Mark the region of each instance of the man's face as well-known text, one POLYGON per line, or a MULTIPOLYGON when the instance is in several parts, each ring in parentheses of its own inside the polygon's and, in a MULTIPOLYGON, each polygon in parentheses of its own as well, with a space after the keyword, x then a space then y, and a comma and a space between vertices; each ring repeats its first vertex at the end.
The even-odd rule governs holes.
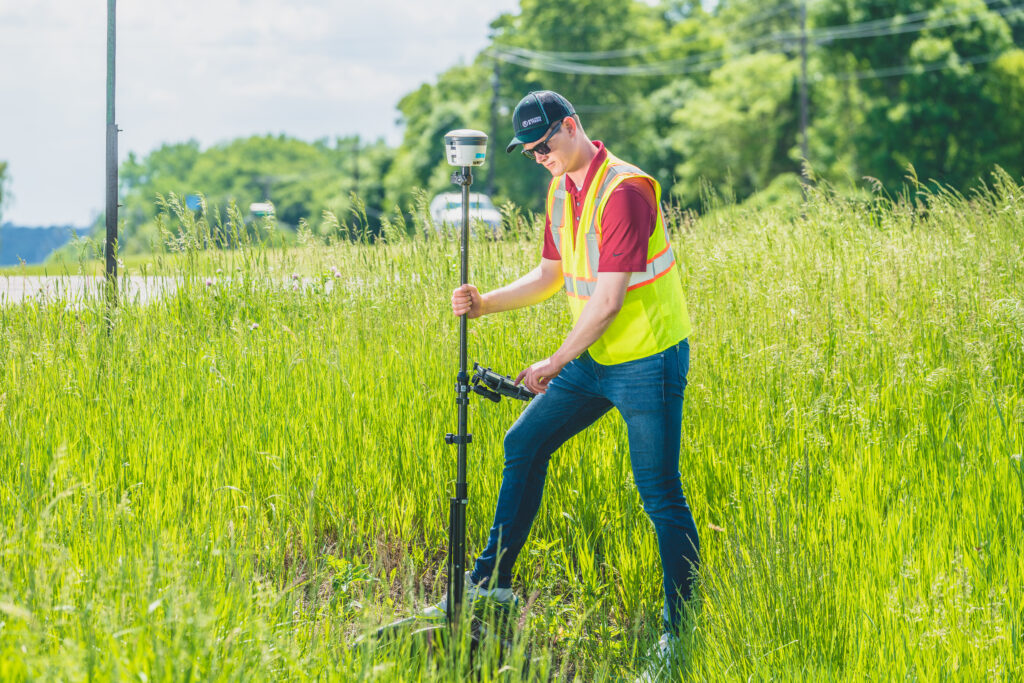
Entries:
POLYGON ((524 146, 525 151, 532 154, 536 163, 543 165, 554 176, 559 176, 566 172, 567 165, 568 139, 566 128, 566 119, 560 122, 556 122, 542 138, 536 142, 524 146))

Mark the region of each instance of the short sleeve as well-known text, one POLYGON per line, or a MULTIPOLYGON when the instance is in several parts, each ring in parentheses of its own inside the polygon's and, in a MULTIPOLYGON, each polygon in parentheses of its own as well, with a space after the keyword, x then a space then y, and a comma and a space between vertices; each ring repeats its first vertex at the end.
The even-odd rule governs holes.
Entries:
POLYGON ((653 186, 644 178, 632 178, 624 181, 614 189, 606 204, 602 218, 602 225, 599 272, 644 272, 647 266, 648 245, 657 223, 657 215, 653 186))

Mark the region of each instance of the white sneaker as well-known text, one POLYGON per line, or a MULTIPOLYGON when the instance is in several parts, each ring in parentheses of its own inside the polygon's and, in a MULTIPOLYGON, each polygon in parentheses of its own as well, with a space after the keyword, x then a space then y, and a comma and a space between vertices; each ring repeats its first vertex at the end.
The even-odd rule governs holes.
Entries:
MULTIPOLYGON (((463 605, 473 610, 474 614, 481 611, 489 606, 507 613, 512 611, 518 606, 519 600, 510 588, 496 588, 490 589, 471 582, 471 571, 467 571, 465 575, 464 584, 466 591, 463 605)), ((431 621, 440 621, 447 618, 447 593, 442 600, 420 612, 418 618, 431 621)))
POLYGON ((656 645, 651 647, 645 655, 646 664, 645 668, 636 679, 636 683, 651 683, 658 681, 668 680, 674 659, 678 653, 677 649, 679 644, 679 638, 664 632, 656 645))

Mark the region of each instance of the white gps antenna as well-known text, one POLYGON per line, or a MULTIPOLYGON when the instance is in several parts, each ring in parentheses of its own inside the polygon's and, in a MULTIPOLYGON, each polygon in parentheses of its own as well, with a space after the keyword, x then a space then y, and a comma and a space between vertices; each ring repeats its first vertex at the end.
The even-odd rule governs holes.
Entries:
POLYGON ((450 165, 460 167, 469 167, 480 166, 484 164, 486 156, 487 135, 481 131, 470 129, 461 129, 448 132, 444 138, 447 161, 450 165))

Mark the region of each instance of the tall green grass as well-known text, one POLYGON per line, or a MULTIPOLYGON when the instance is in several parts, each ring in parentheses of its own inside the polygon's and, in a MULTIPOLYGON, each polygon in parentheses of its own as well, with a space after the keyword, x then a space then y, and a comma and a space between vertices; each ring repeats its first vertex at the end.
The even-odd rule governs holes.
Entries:
MULTIPOLYGON (((458 244, 390 229, 378 244, 319 244, 309 235, 288 250, 244 242, 235 251, 202 250, 204 225, 172 211, 166 224, 181 251, 134 270, 182 278, 180 292, 145 306, 32 302, 0 309, 0 678, 7 680, 223 680, 246 679, 428 680, 628 679, 660 628, 659 562, 654 537, 632 482, 624 424, 612 414, 567 444, 553 459, 545 500, 514 583, 526 603, 514 646, 501 661, 492 642, 471 660, 464 636, 427 648, 411 637, 388 648, 353 647, 355 637, 441 597, 455 458, 442 436, 456 426, 457 324, 447 301, 459 277, 458 244)), ((998 174, 989 190, 967 196, 915 186, 902 197, 850 201, 816 190, 797 213, 722 207, 703 218, 672 214, 673 242, 695 324, 681 457, 682 481, 702 534, 701 596, 683 636, 684 666, 674 676, 694 680, 1014 680, 1024 676, 1024 467, 1024 188, 998 174)), ((565 304, 558 297, 541 306, 471 322, 470 357, 510 374, 553 351, 570 326, 565 304)), ((469 539, 471 554, 484 544, 500 481, 502 436, 523 406, 475 401, 471 407, 469 539)), ((472 242, 471 280, 485 290, 504 284, 537 263, 539 233, 512 240, 472 242)))

